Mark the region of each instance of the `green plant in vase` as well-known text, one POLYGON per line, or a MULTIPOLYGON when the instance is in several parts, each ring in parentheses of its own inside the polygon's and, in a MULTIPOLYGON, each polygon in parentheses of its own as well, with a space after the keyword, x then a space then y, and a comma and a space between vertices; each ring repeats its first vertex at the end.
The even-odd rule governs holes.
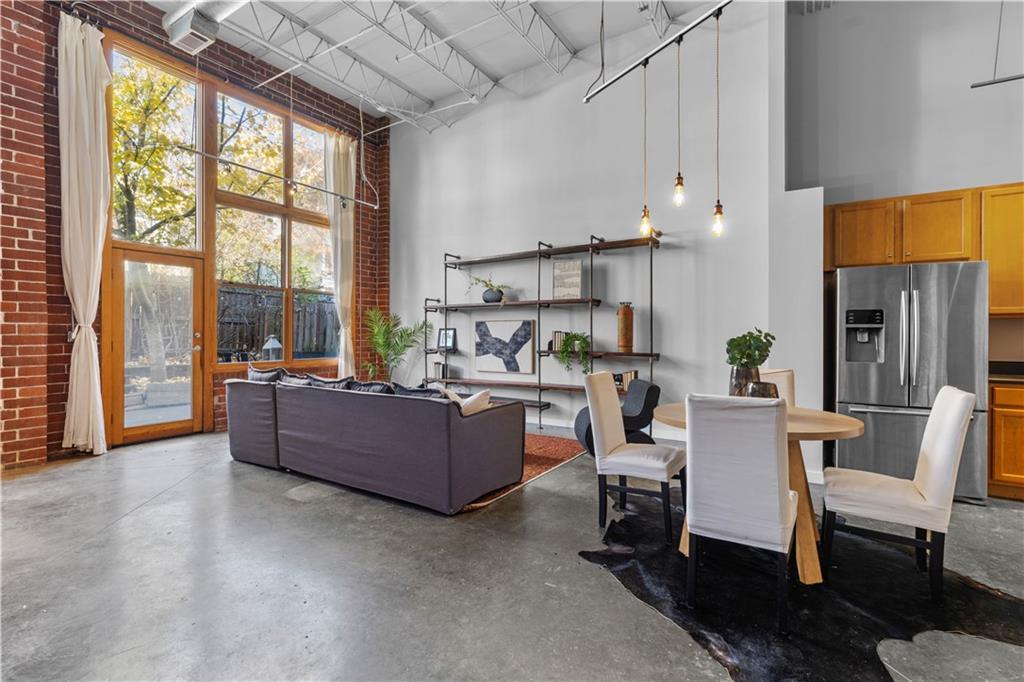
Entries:
POLYGON ((384 381, 391 382, 393 372, 403 361, 408 351, 418 347, 424 342, 424 337, 432 334, 433 328, 429 322, 419 322, 409 327, 403 326, 401 318, 396 314, 387 314, 375 307, 366 311, 364 318, 364 325, 369 343, 380 360, 376 363, 366 362, 363 367, 371 380, 381 377, 384 381))
POLYGON ((578 362, 584 373, 590 373, 592 368, 590 349, 590 340, 587 335, 579 332, 570 332, 565 334, 557 351, 558 362, 567 370, 571 372, 574 360, 578 362))
POLYGON ((469 275, 470 284, 467 288, 467 296, 474 286, 480 286, 484 288, 483 297, 483 301, 489 303, 499 303, 503 301, 504 297, 504 293, 506 289, 511 289, 510 285, 498 282, 493 279, 493 275, 491 273, 485 278, 469 275))
POLYGON ((729 339, 726 345, 727 361, 732 367, 730 379, 730 395, 744 395, 748 384, 760 382, 759 367, 765 363, 769 356, 776 337, 772 334, 755 327, 754 330, 729 339))

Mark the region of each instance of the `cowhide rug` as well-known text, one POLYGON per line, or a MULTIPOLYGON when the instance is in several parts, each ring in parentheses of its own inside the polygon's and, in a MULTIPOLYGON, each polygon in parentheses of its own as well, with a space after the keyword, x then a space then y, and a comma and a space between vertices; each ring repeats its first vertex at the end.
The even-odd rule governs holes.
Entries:
MULTIPOLYGON (((623 519, 612 522, 604 535, 604 550, 579 552, 583 559, 607 568, 627 589, 684 629, 738 680, 817 679, 890 680, 875 647, 885 639, 911 640, 920 633, 933 630, 959 632, 1020 646, 1024 645, 1024 601, 946 570, 944 603, 938 606, 930 600, 927 574, 917 570, 911 549, 836 532, 831 570, 827 584, 815 586, 792 585, 789 597, 789 635, 779 635, 776 626, 776 587, 775 558, 768 553, 713 541, 703 543, 695 612, 684 607, 687 558, 665 543, 659 503, 634 495, 623 519)), ((677 531, 682 518, 677 514, 675 520, 677 531)))

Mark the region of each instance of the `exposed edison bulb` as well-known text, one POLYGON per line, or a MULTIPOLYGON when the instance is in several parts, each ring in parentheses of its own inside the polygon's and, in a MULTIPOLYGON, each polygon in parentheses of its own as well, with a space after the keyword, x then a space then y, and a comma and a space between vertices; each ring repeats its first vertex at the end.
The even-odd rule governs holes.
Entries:
POLYGON ((716 201, 713 217, 712 230, 712 234, 715 236, 721 236, 723 229, 723 224, 724 216, 723 207, 720 201, 716 201))
POLYGON ((673 204, 677 207, 682 206, 685 200, 685 190, 683 177, 679 174, 677 174, 672 198, 673 204))
POLYGON ((646 204, 643 208, 640 224, 640 232, 645 237, 650 237, 654 230, 651 224, 650 217, 650 212, 646 204))

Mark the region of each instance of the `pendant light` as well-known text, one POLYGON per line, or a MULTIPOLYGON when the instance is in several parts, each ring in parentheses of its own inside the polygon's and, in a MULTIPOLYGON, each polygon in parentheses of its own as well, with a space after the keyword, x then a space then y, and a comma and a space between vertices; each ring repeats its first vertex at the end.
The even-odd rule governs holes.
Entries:
POLYGON ((647 203, 647 61, 643 63, 642 93, 643 101, 643 118, 642 122, 643 168, 642 178, 643 206, 639 228, 641 233, 645 238, 660 233, 653 228, 650 218, 650 212, 647 203))
POLYGON ((720 11, 715 17, 716 22, 715 65, 715 121, 716 185, 716 201, 713 214, 712 231, 713 236, 721 236, 723 229, 724 214, 722 204, 720 200, 720 71, 720 11))
POLYGON ((678 207, 682 206, 685 200, 685 191, 684 180, 681 171, 682 123, 681 114, 681 49, 682 39, 677 40, 677 174, 674 187, 672 200, 674 205, 678 207))

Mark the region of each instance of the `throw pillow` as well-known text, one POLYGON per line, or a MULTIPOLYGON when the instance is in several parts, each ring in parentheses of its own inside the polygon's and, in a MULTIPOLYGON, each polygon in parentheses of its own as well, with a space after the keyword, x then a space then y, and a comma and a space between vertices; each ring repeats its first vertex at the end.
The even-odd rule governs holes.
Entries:
POLYGON ((445 398, 444 394, 439 390, 422 386, 413 388, 404 386, 396 382, 393 384, 394 394, 399 395, 416 397, 439 398, 445 398))
POLYGON ((285 372, 284 376, 278 379, 278 383, 282 384, 298 386, 310 386, 311 384, 309 377, 295 375, 285 372))
POLYGON ((266 370, 262 370, 249 363, 248 368, 248 380, 254 382, 269 383, 273 383, 277 381, 286 374, 284 368, 279 367, 266 370))
POLYGON ((340 390, 348 389, 349 385, 355 380, 352 376, 336 379, 320 377, 315 375, 307 375, 311 386, 340 390))
POLYGON ((364 382, 352 381, 347 390, 362 392, 386 394, 394 395, 395 392, 391 385, 385 382, 364 382))
POLYGON ((442 389, 445 396, 453 402, 457 404, 463 416, 469 416, 473 414, 487 409, 491 407, 490 400, 490 390, 486 389, 482 391, 465 398, 448 389, 442 389))

